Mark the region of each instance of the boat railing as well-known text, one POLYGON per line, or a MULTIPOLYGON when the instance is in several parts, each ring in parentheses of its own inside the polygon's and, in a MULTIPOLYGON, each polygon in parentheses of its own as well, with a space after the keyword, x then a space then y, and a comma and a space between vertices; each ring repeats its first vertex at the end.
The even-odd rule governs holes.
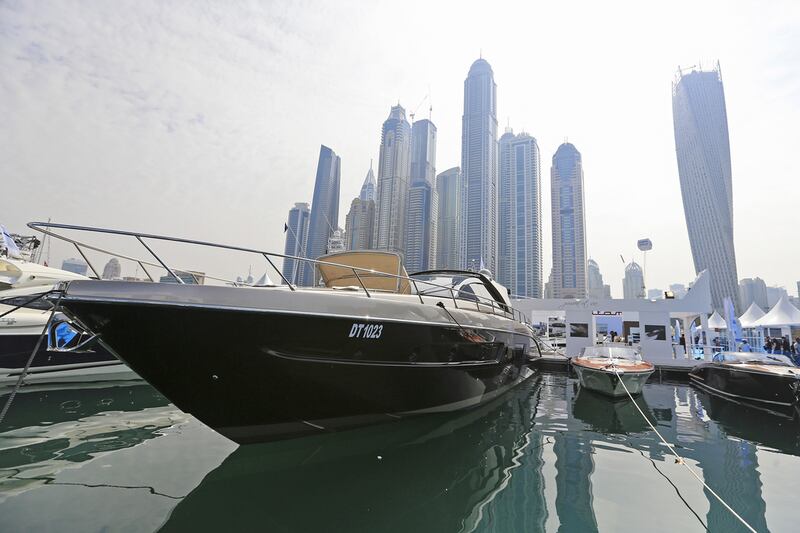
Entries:
MULTIPOLYGON (((184 274, 198 283, 197 273, 190 269, 170 267, 146 241, 162 241, 220 249, 257 255, 263 257, 291 291, 297 291, 297 286, 292 283, 276 265, 273 259, 292 260, 316 266, 324 265, 342 268, 351 270, 366 296, 371 298, 373 295, 365 284, 360 274, 404 280, 412 285, 421 303, 425 303, 418 284, 446 290, 456 309, 470 309, 470 304, 474 304, 476 310, 510 318, 525 323, 529 323, 525 314, 513 307, 476 294, 470 294, 469 298, 460 297, 454 287, 412 277, 327 261, 271 252, 257 249, 184 238, 105 228, 63 224, 48 222, 29 222, 28 227, 51 237, 73 245, 97 279, 102 279, 99 273, 85 252, 89 250, 136 263, 152 283, 156 281, 146 267, 162 268, 168 272, 170 278, 179 284, 187 284, 179 274, 184 274), (144 259, 108 250, 59 233, 53 230, 65 230, 134 238, 153 258, 144 259)), ((242 285, 236 281, 203 273, 203 278, 233 285, 242 285)))

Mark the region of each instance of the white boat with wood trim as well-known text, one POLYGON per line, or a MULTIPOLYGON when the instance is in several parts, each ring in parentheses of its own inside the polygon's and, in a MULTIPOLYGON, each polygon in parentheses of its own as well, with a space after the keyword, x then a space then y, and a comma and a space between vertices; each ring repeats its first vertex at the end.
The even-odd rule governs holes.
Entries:
POLYGON ((577 374, 582 387, 614 397, 620 397, 627 396, 626 389, 633 395, 639 394, 650 376, 654 371, 654 365, 642 359, 640 352, 636 348, 625 345, 610 344, 588 347, 584 348, 580 356, 572 359, 571 364, 577 374))

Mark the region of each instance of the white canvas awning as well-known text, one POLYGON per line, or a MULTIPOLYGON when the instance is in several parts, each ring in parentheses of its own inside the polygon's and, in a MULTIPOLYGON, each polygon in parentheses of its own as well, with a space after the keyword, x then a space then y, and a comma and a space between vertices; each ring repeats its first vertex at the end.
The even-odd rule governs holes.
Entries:
POLYGON ((714 329, 727 329, 727 325, 726 322, 717 311, 713 311, 715 312, 710 316, 708 320, 708 324, 709 328, 714 329))
POLYGON ((800 311, 789 302, 786 296, 782 296, 772 309, 754 323, 754 327, 769 327, 792 326, 800 326, 800 311))
POLYGON ((739 318, 740 323, 742 328, 753 328, 756 321, 763 317, 766 313, 753 301, 748 308, 739 318))

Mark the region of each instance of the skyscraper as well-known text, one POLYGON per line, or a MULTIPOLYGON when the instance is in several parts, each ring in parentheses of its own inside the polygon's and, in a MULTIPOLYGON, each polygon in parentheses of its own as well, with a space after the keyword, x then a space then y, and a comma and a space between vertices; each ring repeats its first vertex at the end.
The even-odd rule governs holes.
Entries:
POLYGON ((438 200, 435 185, 436 127, 431 121, 425 119, 414 122, 412 129, 411 158, 411 185, 408 198, 407 215, 405 267, 410 272, 432 269, 436 267, 436 250, 438 211, 438 200))
MULTIPOLYGON (((328 240, 338 226, 338 217, 340 182, 340 159, 331 148, 321 145, 310 215, 306 252, 306 257, 316 259, 326 253, 328 240)), ((315 273, 316 269, 307 263, 303 266, 302 286, 316 286, 315 273)))
POLYGON ((465 269, 464 250, 464 231, 463 216, 466 193, 461 171, 459 167, 454 167, 439 174, 436 179, 436 188, 438 199, 437 246, 437 268, 450 269, 465 269))
POLYGON ((481 58, 474 62, 464 83, 464 111, 462 121, 462 170, 467 190, 465 217, 466 263, 468 268, 478 268, 482 264, 491 270, 493 274, 497 272, 497 254, 498 250, 497 233, 497 215, 498 193, 497 174, 498 158, 496 90, 492 69, 488 62, 481 58))
POLYGON ((116 257, 112 257, 106 264, 103 271, 101 278, 105 280, 114 280, 121 279, 121 266, 118 259, 116 257))
POLYGON ((672 91, 674 131, 679 175, 685 216, 696 273, 708 268, 710 274, 712 304, 721 311, 725 297, 730 297, 738 310, 737 272, 733 236, 733 216, 731 168, 726 108, 719 64, 714 71, 693 71, 684 75, 679 72, 672 91))
POLYGON ((361 189, 359 198, 362 200, 369 200, 376 201, 376 190, 377 186, 372 166, 372 162, 371 160, 369 170, 366 176, 363 184, 361 189))
POLYGON ((585 230, 584 194, 582 159, 580 152, 570 143, 564 142, 557 150, 552 159, 551 176, 551 209, 552 217, 553 269, 551 275, 552 298, 586 298, 587 275, 586 270, 587 260, 585 230))
POLYGON ((88 272, 88 265, 84 259, 78 258, 68 258, 70 259, 65 259, 62 263, 61 269, 70 272, 86 276, 88 272))
POLYGON ((497 280, 509 289, 513 295, 542 298, 541 195, 540 154, 536 139, 523 132, 516 136, 509 127, 499 141, 500 166, 499 179, 499 249, 497 273, 497 280))
POLYGON ((377 249, 396 252, 405 255, 406 206, 410 176, 410 161, 411 129, 406 117, 404 108, 398 105, 392 107, 388 118, 383 124, 382 131, 377 189, 375 243, 377 249))
POLYGON ((372 199, 365 200, 359 197, 353 199, 351 206, 346 218, 345 234, 346 236, 346 248, 349 250, 357 250, 374 249, 374 243, 375 203, 372 199))
POLYGON ((596 299, 611 299, 610 285, 605 284, 597 262, 590 258, 587 263, 587 296, 596 299))
POLYGON ((626 266, 623 282, 623 297, 626 299, 645 298, 645 290, 643 273, 642 269, 637 263, 633 261, 626 266))
MULTIPOLYGON (((285 230, 285 242, 284 255, 299 257, 306 257, 306 249, 309 224, 310 211, 308 203, 295 203, 294 207, 290 209, 287 220, 285 230)), ((302 280, 303 270, 303 262, 292 259, 284 259, 282 269, 282 273, 284 278, 293 284, 298 284, 302 280)))
POLYGON ((742 308, 747 309, 754 302, 763 310, 768 311, 769 307, 766 282, 762 279, 757 277, 755 278, 745 278, 740 281, 739 288, 740 304, 742 308))

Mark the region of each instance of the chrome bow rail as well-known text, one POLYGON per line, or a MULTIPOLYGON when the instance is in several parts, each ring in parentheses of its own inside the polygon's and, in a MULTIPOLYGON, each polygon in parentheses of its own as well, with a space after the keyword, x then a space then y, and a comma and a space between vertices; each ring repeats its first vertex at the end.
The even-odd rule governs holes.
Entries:
MULTIPOLYGON (((358 273, 397 279, 399 284, 401 280, 405 280, 412 286, 421 303, 425 303, 423 296, 433 297, 440 301, 442 297, 424 293, 419 290, 419 284, 446 290, 456 309, 475 309, 481 312, 487 312, 527 323, 528 319, 521 311, 491 299, 472 294, 467 298, 459 297, 453 287, 405 276, 326 261, 269 252, 262 250, 189 239, 121 230, 44 222, 29 222, 28 227, 50 237, 72 244, 85 261, 98 280, 102 277, 84 252, 89 250, 136 263, 152 283, 156 281, 146 267, 162 268, 168 272, 170 277, 180 284, 186 284, 179 274, 187 274, 197 280, 191 269, 170 267, 145 241, 153 240, 200 246, 248 253, 262 256, 292 292, 298 288, 290 282, 277 267, 272 259, 277 258, 292 260, 315 265, 327 265, 351 270, 367 297, 373 297, 358 273), (113 252, 69 237, 52 230, 65 230, 130 237, 138 241, 156 262, 113 252)), ((236 281, 204 274, 204 278, 233 285, 239 285, 236 281)))

